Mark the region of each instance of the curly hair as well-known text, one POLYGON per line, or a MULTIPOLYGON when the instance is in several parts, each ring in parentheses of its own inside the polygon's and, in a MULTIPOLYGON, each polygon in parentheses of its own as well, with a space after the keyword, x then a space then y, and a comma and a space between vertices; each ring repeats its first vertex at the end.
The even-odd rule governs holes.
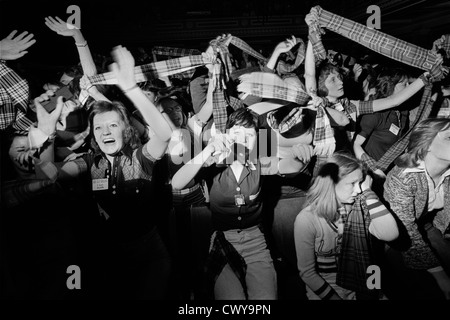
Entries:
POLYGON ((124 146, 129 145, 133 149, 135 149, 141 145, 141 144, 136 128, 131 124, 128 110, 124 106, 121 102, 115 101, 111 102, 105 101, 96 101, 92 106, 91 111, 89 115, 89 119, 91 142, 91 148, 96 152, 101 151, 94 137, 94 129, 93 122, 96 115, 112 111, 117 113, 125 125, 125 129, 123 133, 124 142, 124 146))

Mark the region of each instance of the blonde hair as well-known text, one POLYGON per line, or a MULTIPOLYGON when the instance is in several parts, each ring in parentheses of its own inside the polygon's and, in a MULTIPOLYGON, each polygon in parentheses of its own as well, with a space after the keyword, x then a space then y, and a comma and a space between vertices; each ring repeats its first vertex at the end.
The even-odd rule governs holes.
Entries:
POLYGON ((364 164, 352 155, 346 153, 338 152, 326 161, 326 162, 322 164, 318 172, 318 175, 313 179, 312 184, 307 192, 307 202, 311 207, 312 211, 320 217, 332 222, 336 221, 339 217, 338 209, 340 205, 336 195, 336 191, 335 188, 341 179, 358 169, 362 170, 364 177, 367 171, 364 164))

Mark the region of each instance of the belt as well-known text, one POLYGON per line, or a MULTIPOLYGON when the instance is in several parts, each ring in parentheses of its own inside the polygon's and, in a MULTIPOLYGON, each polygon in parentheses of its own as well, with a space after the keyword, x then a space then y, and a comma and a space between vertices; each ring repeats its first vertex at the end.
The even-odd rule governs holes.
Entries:
POLYGON ((175 195, 185 195, 191 193, 201 187, 199 183, 196 183, 193 187, 180 190, 176 190, 172 189, 172 194, 175 195))

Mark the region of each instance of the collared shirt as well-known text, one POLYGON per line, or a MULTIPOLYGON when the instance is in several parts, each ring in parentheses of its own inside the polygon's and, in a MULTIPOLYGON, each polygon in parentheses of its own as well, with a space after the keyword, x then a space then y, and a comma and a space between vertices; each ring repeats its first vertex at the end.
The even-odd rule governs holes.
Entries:
POLYGON ((444 192, 443 183, 446 177, 450 175, 450 169, 445 172, 441 177, 436 185, 435 185, 433 180, 428 173, 425 166, 425 161, 420 161, 418 167, 405 169, 404 173, 425 172, 428 184, 428 194, 429 192, 428 201, 428 212, 435 210, 442 209, 444 206, 444 192))
POLYGON ((106 231, 112 238, 122 240, 137 237, 151 230, 154 225, 155 216, 158 209, 158 205, 155 187, 153 181, 153 169, 156 160, 148 153, 146 145, 133 150, 128 146, 115 156, 112 165, 103 153, 90 153, 74 161, 81 171, 87 171, 90 175, 92 183, 92 193, 97 203, 100 214, 105 220, 106 231))
POLYGON ((259 160, 256 164, 249 162, 242 170, 238 181, 230 166, 218 166, 215 168, 211 168, 213 171, 212 186, 210 190, 210 203, 213 225, 215 229, 223 231, 234 229, 245 229, 259 224, 262 210, 262 202, 259 196, 261 188, 262 165, 259 160))

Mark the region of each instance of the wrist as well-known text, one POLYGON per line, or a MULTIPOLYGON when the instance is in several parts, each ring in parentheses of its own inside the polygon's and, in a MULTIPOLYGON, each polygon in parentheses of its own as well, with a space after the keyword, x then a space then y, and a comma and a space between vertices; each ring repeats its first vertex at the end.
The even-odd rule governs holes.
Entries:
POLYGON ((139 88, 137 84, 136 83, 133 85, 127 85, 126 87, 124 86, 125 89, 122 88, 122 92, 125 93, 125 94, 130 92, 138 88, 139 88))

